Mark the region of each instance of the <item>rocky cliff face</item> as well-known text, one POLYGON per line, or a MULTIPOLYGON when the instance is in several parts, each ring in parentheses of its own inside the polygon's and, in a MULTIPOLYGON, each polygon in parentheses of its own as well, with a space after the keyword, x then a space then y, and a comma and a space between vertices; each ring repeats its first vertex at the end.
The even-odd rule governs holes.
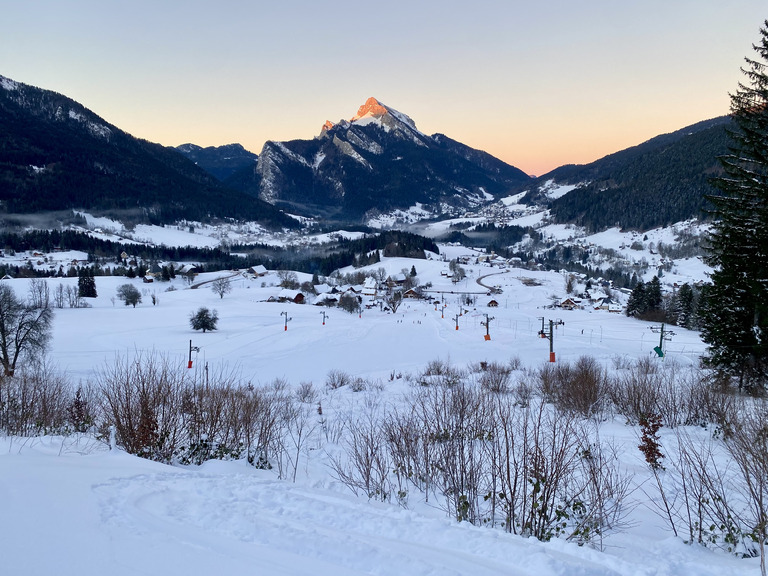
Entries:
POLYGON ((429 213, 436 215, 450 213, 483 203, 528 180, 528 176, 521 171, 481 151, 467 147, 442 135, 429 136, 419 131, 412 118, 370 97, 352 118, 335 123, 327 121, 315 139, 265 143, 250 179, 251 190, 268 202, 309 215, 333 216, 358 219, 371 213, 408 208, 418 204, 429 213))

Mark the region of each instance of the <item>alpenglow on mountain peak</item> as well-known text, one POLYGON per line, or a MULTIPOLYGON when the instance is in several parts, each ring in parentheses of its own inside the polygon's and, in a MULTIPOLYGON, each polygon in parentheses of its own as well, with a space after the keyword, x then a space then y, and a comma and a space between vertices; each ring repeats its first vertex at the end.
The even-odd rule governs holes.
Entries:
POLYGON ((383 105, 374 97, 370 97, 366 101, 358 110, 356 115, 350 119, 351 123, 367 116, 376 117, 382 116, 388 113, 388 109, 383 105))
MULTIPOLYGON (((417 130, 414 121, 408 116, 389 107, 382 103, 374 97, 369 97, 364 104, 359 107, 357 112, 348 122, 351 123, 365 123, 369 120, 383 120, 387 123, 396 120, 406 125, 412 130, 417 130)), ((337 125, 328 119, 323 126, 321 132, 325 132, 337 125)), ((341 125, 347 124, 346 120, 342 120, 338 123, 341 125)))

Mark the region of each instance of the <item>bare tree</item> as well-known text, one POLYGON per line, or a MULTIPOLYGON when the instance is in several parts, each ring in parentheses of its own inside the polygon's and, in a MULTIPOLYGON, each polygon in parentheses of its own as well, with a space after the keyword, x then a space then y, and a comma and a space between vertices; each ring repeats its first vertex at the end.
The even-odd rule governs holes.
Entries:
POLYGON ((64 308, 65 300, 66 302, 64 285, 60 282, 55 289, 54 292, 53 300, 55 307, 60 309, 64 308))
POLYGON ((34 278, 29 281, 28 296, 28 301, 29 305, 35 308, 46 308, 50 306, 50 292, 48 284, 46 280, 41 278, 34 278))
POLYGON ((53 310, 48 306, 38 308, 23 302, 18 298, 10 286, 3 283, 0 287, 0 360, 6 376, 12 376, 20 357, 39 357, 46 348, 51 336, 51 328, 53 317, 53 310))
POLYGON ((386 305, 391 309, 393 313, 396 313, 398 308, 402 302, 403 298, 403 295, 401 291, 395 291, 385 299, 386 305))
POLYGON ((230 293, 232 289, 232 284, 230 279, 226 277, 220 277, 212 281, 211 286, 211 290, 216 294, 223 300, 224 295, 230 293))
POLYGON ((78 290, 75 286, 67 285, 64 291, 69 308, 78 308, 82 307, 82 299, 79 295, 78 290))
POLYGON ((279 285, 284 288, 291 289, 298 289, 299 287, 298 276, 295 272, 287 270, 278 270, 277 274, 280 281, 279 285))

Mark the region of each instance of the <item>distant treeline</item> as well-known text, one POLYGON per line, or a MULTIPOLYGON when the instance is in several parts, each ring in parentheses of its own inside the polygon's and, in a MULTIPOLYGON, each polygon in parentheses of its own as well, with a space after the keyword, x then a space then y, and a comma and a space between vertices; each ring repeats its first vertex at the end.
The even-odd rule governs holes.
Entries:
MULTIPOLYGON (((123 243, 95 238, 85 233, 68 230, 33 230, 22 233, 0 233, 0 244, 6 253, 37 251, 48 253, 73 250, 88 253, 89 265, 96 275, 122 273, 127 263, 121 255, 128 254, 130 259, 145 262, 192 262, 202 271, 245 268, 261 264, 270 269, 287 269, 327 275, 339 268, 351 265, 364 265, 376 261, 380 249, 385 255, 424 258, 424 251, 440 252, 437 246, 432 240, 414 234, 398 231, 388 231, 377 235, 354 240, 340 239, 326 246, 305 251, 291 247, 283 248, 260 244, 233 245, 227 251, 220 248, 174 247, 123 243)), ((0 265, 0 275, 8 274, 14 277, 76 275, 76 269, 37 270, 31 266, 0 265)))

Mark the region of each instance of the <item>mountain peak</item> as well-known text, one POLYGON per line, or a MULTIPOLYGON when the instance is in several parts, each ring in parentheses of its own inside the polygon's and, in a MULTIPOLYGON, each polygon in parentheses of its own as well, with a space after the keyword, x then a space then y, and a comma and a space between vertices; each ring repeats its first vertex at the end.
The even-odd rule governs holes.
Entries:
POLYGON ((365 117, 379 117, 388 113, 388 109, 383 105, 374 97, 370 97, 366 101, 358 110, 357 113, 350 121, 354 122, 355 121, 365 117))

